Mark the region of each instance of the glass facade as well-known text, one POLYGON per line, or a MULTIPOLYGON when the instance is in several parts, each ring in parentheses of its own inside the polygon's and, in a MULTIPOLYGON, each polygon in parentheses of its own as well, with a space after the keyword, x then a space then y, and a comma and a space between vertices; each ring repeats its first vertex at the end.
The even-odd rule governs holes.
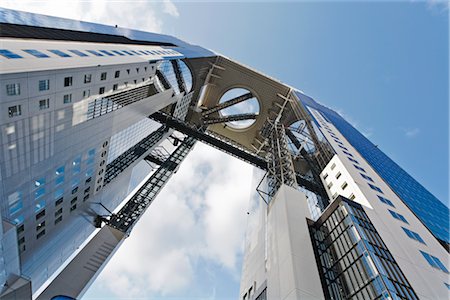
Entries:
POLYGON ((340 132, 365 159, 381 177, 433 234, 434 236, 448 244, 450 243, 449 230, 449 224, 450 216, 448 207, 447 207, 384 153, 338 114, 334 111, 316 102, 312 99, 299 92, 296 92, 297 96, 304 105, 320 111, 323 116, 337 128, 340 132))
POLYGON ((315 223, 310 226, 316 258, 326 299, 419 299, 412 288, 390 252, 384 243, 361 205, 341 197, 338 197, 315 223))

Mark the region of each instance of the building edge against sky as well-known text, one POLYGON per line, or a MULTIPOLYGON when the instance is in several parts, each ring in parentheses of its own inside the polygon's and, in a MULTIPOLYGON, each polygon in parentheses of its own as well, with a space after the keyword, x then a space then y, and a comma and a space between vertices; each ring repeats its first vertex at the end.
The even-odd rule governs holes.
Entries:
MULTIPOLYGON (((377 246, 374 248, 367 247, 360 252, 361 255, 367 255, 367 261, 362 261, 362 264, 367 264, 374 260, 377 267, 374 269, 363 266, 360 272, 372 272, 366 279, 373 280, 374 286, 372 292, 359 288, 358 293, 396 293, 397 295, 408 295, 413 300, 416 294, 431 298, 445 294, 445 274, 449 273, 443 264, 447 263, 446 253, 432 237, 426 228, 445 245, 449 245, 448 224, 449 209, 378 149, 367 139, 335 112, 319 104, 310 98, 299 92, 292 93, 290 96, 302 102, 318 129, 331 146, 335 154, 322 171, 320 181, 324 185, 328 198, 334 203, 326 211, 333 216, 335 210, 350 211, 349 216, 357 216, 361 220, 373 225, 377 229, 368 232, 360 228, 356 222, 353 227, 359 233, 359 238, 348 233, 355 245, 367 244, 359 241, 368 240, 363 236, 374 233, 379 243, 371 243, 377 246), (385 261, 377 262, 377 257, 384 255, 391 264, 386 267, 385 261), (427 262, 436 270, 424 270, 424 263, 427 262), (339 194, 358 203, 360 206, 338 197, 339 194), (425 287, 420 285, 421 280, 427 282, 425 287), (376 282, 386 288, 378 289, 376 282), (383 269, 396 269, 391 273, 383 269), (401 220, 405 224, 397 226, 401 220), (423 224, 416 221, 416 216, 423 224), (433 278, 440 278, 433 283, 433 278), (425 272, 416 276, 413 274, 425 272), (412 245, 419 249, 412 249, 412 245), (383 275, 375 275, 377 272, 383 275)), ((15 169, 25 170, 19 163, 19 167, 13 163, 2 171, 2 183, 7 181, 11 184, 6 189, 2 187, 2 218, 11 220, 4 223, 2 242, 9 247, 4 247, 3 257, 6 258, 6 265, 14 272, 23 267, 20 260, 28 260, 28 270, 34 271, 27 274, 22 271, 20 273, 30 276, 31 273, 33 278, 45 279, 52 275, 47 273, 45 277, 38 272, 41 262, 34 257, 21 253, 22 259, 13 249, 16 240, 24 236, 22 232, 13 232, 10 222, 21 211, 34 211, 28 215, 25 222, 28 222, 27 227, 36 228, 37 239, 48 238, 49 234, 45 236, 45 223, 43 223, 42 206, 45 203, 40 200, 46 197, 41 186, 47 187, 54 181, 55 188, 63 175, 71 179, 64 192, 82 197, 76 193, 82 192, 74 189, 78 186, 79 171, 88 172, 91 160, 96 165, 94 174, 100 174, 93 180, 85 183, 89 185, 84 188, 85 195, 90 195, 96 199, 103 199, 105 202, 111 195, 117 194, 114 198, 114 203, 106 203, 108 209, 113 210, 125 198, 128 189, 117 189, 118 182, 109 186, 110 190, 101 190, 102 180, 98 181, 105 168, 99 155, 103 155, 104 150, 108 164, 114 162, 114 159, 132 148, 121 147, 128 137, 130 145, 139 145, 146 130, 155 132, 155 127, 145 123, 146 116, 168 105, 181 104, 174 109, 181 109, 183 101, 191 101, 193 94, 187 93, 182 96, 180 80, 177 74, 166 75, 167 82, 163 78, 157 79, 156 70, 161 70, 164 73, 164 69, 158 69, 157 60, 200 59, 216 55, 210 51, 197 46, 193 46, 168 36, 126 30, 127 37, 136 42, 136 40, 156 42, 172 50, 161 49, 157 45, 147 45, 149 47, 144 49, 142 44, 139 49, 130 46, 134 54, 136 51, 144 51, 136 55, 136 57, 116 57, 110 53, 123 53, 119 56, 127 56, 122 52, 124 45, 113 43, 101 50, 98 45, 84 41, 69 50, 82 52, 89 48, 89 62, 82 67, 79 66, 88 61, 86 58, 69 58, 80 64, 78 66, 60 55, 65 52, 65 43, 37 41, 34 44, 43 53, 51 45, 59 50, 53 53, 52 61, 60 63, 60 70, 56 72, 53 69, 51 76, 56 76, 55 81, 49 82, 51 87, 59 84, 66 86, 65 73, 68 74, 75 69, 80 73, 92 72, 94 82, 100 89, 98 94, 116 95, 115 79, 109 77, 121 78, 127 72, 135 82, 133 86, 121 86, 124 92, 132 88, 142 88, 144 85, 153 84, 156 90, 150 93, 150 97, 154 97, 150 106, 138 101, 127 103, 120 102, 123 106, 114 106, 114 103, 93 102, 93 112, 88 107, 73 104, 74 111, 66 114, 73 116, 72 127, 78 126, 79 133, 86 133, 90 128, 85 124, 96 124, 99 128, 94 130, 98 132, 92 139, 84 141, 87 144, 75 151, 65 149, 67 157, 61 153, 56 160, 64 161, 71 174, 55 165, 56 175, 49 173, 42 182, 38 176, 29 180, 35 180, 33 190, 29 190, 29 195, 15 194, 14 186, 27 184, 23 182, 17 183, 18 178, 8 179, 15 169), (149 83, 143 78, 143 83, 137 83, 140 80, 139 69, 144 72, 144 65, 137 55, 143 55, 150 58, 149 68, 144 75, 150 79, 149 83), (116 121, 121 120, 121 125, 116 125, 112 129, 108 127, 107 116, 114 116, 116 121), (82 117, 82 114, 76 115, 76 108, 83 112, 87 108, 87 113, 92 113, 92 119, 82 117), (135 114, 124 105, 142 110, 143 114, 135 114), (100 66, 101 63, 108 67, 103 70, 92 69, 92 66, 100 66), (111 84, 111 91, 103 89, 101 92, 102 85, 111 84), (103 54, 102 57, 92 57, 99 53, 99 48, 103 54), (178 92, 171 94, 168 91, 171 87, 178 92), (95 106, 98 104, 100 108, 97 116, 95 106), (64 82, 58 82, 57 77, 64 78, 64 82), (18 204, 29 200, 29 205, 18 204), (111 73, 115 67, 119 72, 111 73), (91 146, 97 150, 91 152, 91 146), (117 153, 112 157, 115 148, 117 153)), ((288 229, 298 222, 302 229, 301 234, 306 237, 310 234, 309 231, 321 231, 333 230, 325 226, 326 220, 317 219, 315 225, 301 222, 313 218, 308 214, 306 205, 300 208, 294 199, 306 199, 309 197, 300 191, 292 191, 283 184, 278 193, 267 209, 273 209, 273 212, 284 209, 279 207, 291 207, 298 213, 282 219, 273 215, 266 221, 273 224, 283 223, 290 233, 288 238, 295 240, 295 234, 288 229)), ((1 21, 5 23, 51 27, 121 35, 125 33, 121 30, 113 27, 6 10, 0 10, 1 21)), ((3 159, 9 164, 7 160, 12 152, 10 135, 15 133, 12 132, 10 118, 30 113, 30 120, 34 117, 43 116, 44 129, 66 132, 67 128, 61 127, 62 123, 51 123, 51 118, 64 119, 64 114, 57 111, 61 105, 56 101, 39 102, 39 110, 10 111, 9 116, 4 115, 3 127, 8 138, 2 141, 3 159), (52 107, 50 115, 42 111, 52 107)), ((291 248, 289 245, 281 246, 284 241, 275 241, 281 252, 270 254, 269 260, 283 252, 291 258, 291 263, 287 265, 307 267, 303 264, 309 264, 308 269, 315 266, 313 256, 330 255, 315 251, 324 245, 320 234, 313 234, 317 238, 305 244, 306 246, 296 246, 291 248), (297 260, 296 251, 306 251, 309 258, 306 263, 297 260)), ((327 293, 332 293, 332 289, 326 289, 324 285, 329 280, 320 272, 320 266, 313 283, 310 284, 315 287, 315 291, 308 291, 309 287, 298 281, 293 289, 303 291, 298 293, 314 294, 317 298, 323 298, 327 293)), ((254 277, 245 275, 241 285, 241 296, 256 299, 263 293, 265 282, 258 279, 258 284, 249 279, 254 277)), ((37 152, 35 159, 42 165, 47 159, 55 160, 55 156, 51 147, 57 147, 57 142, 53 145, 50 141, 48 149, 36 143, 37 152)), ((280 273, 269 273, 265 279, 268 295, 276 299, 282 294, 280 286, 278 289, 272 285, 277 277, 283 276, 280 268, 280 273)), ((5 43, 15 48, 12 53, 22 55, 23 60, 34 59, 36 61, 35 67, 45 70, 51 68, 37 59, 20 52, 24 46, 20 41, 5 43)), ((257 73, 224 58, 216 59, 215 65, 218 70, 229 72, 226 68, 220 69, 222 64, 229 64, 229 69, 235 68, 241 70, 242 73, 257 73)), ((43 77, 48 76, 45 71, 30 77, 30 85, 39 83, 45 90, 48 81, 43 77)), ((123 172, 118 179, 125 188, 129 186, 131 167, 123 172)), ((66 223, 67 229, 77 223, 77 226, 86 227, 88 225, 83 218, 72 219, 71 223, 66 223)), ((22 76, 5 76, 1 83, 14 84, 22 76)), ((56 218, 59 219, 59 206, 54 209, 47 203, 47 217, 54 213, 56 218)), ((72 211, 75 211, 78 197, 70 196, 72 204, 65 208, 70 209, 69 218, 72 211)), ((58 90, 57 93, 64 99, 64 104, 72 105, 72 97, 64 97, 67 93, 58 90)), ((18 65, 8 64, 21 59, 2 59, 6 67, 11 67, 10 71, 18 65)), ((196 90, 194 92, 200 97, 199 77, 192 79, 196 90)), ((77 245, 81 244, 94 229, 87 229, 77 245)), ((297 278, 304 270, 291 270, 292 278, 297 278)), ((30 108, 40 95, 29 96, 30 108)), ((85 95, 81 96, 82 88, 77 86, 74 92, 80 92, 80 98, 86 98, 85 95)), ((266 77, 261 74, 252 75, 261 80, 266 77)), ((79 134, 77 143, 82 144, 83 135, 79 134)), ((170 135, 160 135, 160 142, 170 135)), ((51 139, 52 137, 43 132, 42 136, 51 139)), ((74 96, 73 102, 83 103, 74 96)), ((257 85, 248 87, 249 89, 258 89, 257 85)), ((95 99, 95 92, 87 96, 95 99)), ((48 247, 40 248, 41 254, 48 247)), ((254 267, 244 263, 250 270, 254 267)), ((21 67, 30 69, 25 63, 21 67)), ((243 84, 249 84, 244 77, 243 84)), ((3 91, 2 97, 10 91, 3 91)), ((72 86, 72 78, 67 86, 72 86)), ((55 246, 55 243, 49 243, 48 246, 55 246)), ((39 140, 39 132, 37 132, 36 139, 39 140)), ((17 91, 17 88, 11 90, 11 93, 17 91)), ((55 202, 61 198, 55 196, 55 202)), ((47 223, 47 229, 53 226, 47 223)), ((347 275, 335 274, 336 277, 347 275)), ((59 266, 60 262, 52 262, 59 266)), ((260 261, 254 265, 265 263, 260 261)), ((8 98, 8 103, 14 102, 8 98)), ((360 279, 351 279, 358 282, 360 279)), ((20 143, 15 146, 20 148, 20 143)))

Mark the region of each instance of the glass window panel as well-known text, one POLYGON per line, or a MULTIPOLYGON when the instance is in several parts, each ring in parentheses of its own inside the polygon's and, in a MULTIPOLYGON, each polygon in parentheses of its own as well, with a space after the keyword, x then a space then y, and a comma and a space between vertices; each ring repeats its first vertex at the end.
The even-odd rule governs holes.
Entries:
POLYGON ((24 49, 26 50, 22 50, 25 52, 39 58, 47 58, 50 57, 46 54, 40 51, 32 49, 24 49))
POLYGON ((9 59, 12 59, 23 58, 23 57, 9 50, 4 49, 0 49, 0 55, 1 55, 9 59))
POLYGON ((72 56, 60 50, 48 50, 48 51, 53 53, 61 57, 70 57, 72 56))

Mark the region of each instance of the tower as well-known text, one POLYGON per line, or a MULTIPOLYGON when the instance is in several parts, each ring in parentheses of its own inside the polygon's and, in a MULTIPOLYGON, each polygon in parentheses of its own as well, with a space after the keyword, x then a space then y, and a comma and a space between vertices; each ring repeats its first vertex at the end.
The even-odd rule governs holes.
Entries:
MULTIPOLYGON (((372 158, 373 150, 366 152, 342 118, 295 89, 230 59, 171 37, 147 33, 123 33, 119 29, 81 22, 81 29, 50 28, 37 24, 24 24, 16 14, 16 22, 2 23, 2 67, 0 83, 3 87, 1 117, 2 181, 1 194, 3 229, 1 238, 4 271, 2 297, 34 297, 48 299, 61 295, 77 298, 86 290, 133 228, 197 141, 206 143, 268 172, 258 190, 261 195, 259 226, 246 254, 241 285, 242 299, 331 298, 439 298, 447 294, 448 254, 437 238, 445 242, 445 235, 428 226, 411 201, 372 158), (134 169, 141 160, 152 165, 148 175, 133 193, 128 192, 134 169), (243 103, 256 103, 257 111, 240 113, 232 109, 243 103)), ((4 11, 13 16, 18 12, 4 11)))

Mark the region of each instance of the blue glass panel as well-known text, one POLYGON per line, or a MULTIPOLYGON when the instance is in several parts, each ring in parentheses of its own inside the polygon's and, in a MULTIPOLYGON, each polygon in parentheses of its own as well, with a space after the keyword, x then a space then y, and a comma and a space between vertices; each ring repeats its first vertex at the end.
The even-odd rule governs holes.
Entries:
POLYGON ((395 207, 391 201, 379 195, 377 195, 380 201, 384 203, 393 207, 395 207))
POLYGON ((94 157, 95 155, 95 149, 90 149, 88 152, 88 156, 90 157, 94 157))
POLYGON ((36 180, 35 179, 34 186, 37 187, 38 187, 45 184, 46 180, 45 182, 45 178, 41 178, 36 180))
POLYGON ((55 181, 55 185, 57 186, 63 183, 64 183, 64 176, 60 176, 56 178, 55 181))
POLYGON ((101 52, 109 56, 116 56, 114 54, 106 50, 98 50, 101 52))
POLYGON ((85 50, 88 52, 95 55, 96 56, 104 56, 104 55, 94 50, 85 50))
POLYGON ((81 57, 86 57, 89 56, 85 53, 78 50, 68 50, 68 51, 73 53, 81 57))
POLYGON ((50 56, 40 51, 32 49, 24 49, 23 51, 36 57, 41 58, 46 58, 50 57, 50 56))
POLYGON ((1 55, 9 59, 12 59, 23 58, 23 57, 17 54, 12 52, 12 51, 4 49, 0 49, 0 55, 1 55))
POLYGON ((48 51, 53 53, 61 57, 71 57, 70 55, 62 51, 58 50, 48 50, 48 51))
POLYGON ((126 55, 121 52, 117 50, 111 50, 111 52, 115 53, 121 56, 123 56, 126 55))
POLYGON ((23 202, 21 199, 15 202, 11 205, 10 204, 9 211, 10 215, 16 214, 18 212, 23 208, 23 202))
POLYGON ((41 200, 37 203, 35 205, 35 212, 37 212, 44 208, 46 203, 47 202, 43 199, 44 200, 41 200))
POLYGON ((122 52, 132 56, 134 56, 134 54, 130 52, 125 50, 121 50, 122 52))
POLYGON ((19 216, 18 216, 13 220, 16 225, 19 224, 23 223, 24 219, 24 217, 25 216, 21 215, 19 216))
POLYGON ((45 188, 41 188, 35 191, 35 199, 37 199, 41 197, 45 194, 45 188))
POLYGON ((63 166, 62 166, 58 168, 57 168, 55 172, 57 176, 58 175, 64 174, 65 167, 63 166))
POLYGON ((64 193, 64 189, 57 189, 54 194, 54 199, 58 199, 62 197, 64 193))
POLYGON ((401 199, 436 237, 450 244, 450 234, 449 230, 450 224, 450 213, 449 208, 440 201, 411 176, 406 172, 370 141, 362 134, 346 121, 336 112, 324 106, 319 104, 307 96, 297 91, 296 93, 303 104, 310 107, 318 110, 328 121, 332 123, 347 140, 364 158, 384 180, 401 199))

